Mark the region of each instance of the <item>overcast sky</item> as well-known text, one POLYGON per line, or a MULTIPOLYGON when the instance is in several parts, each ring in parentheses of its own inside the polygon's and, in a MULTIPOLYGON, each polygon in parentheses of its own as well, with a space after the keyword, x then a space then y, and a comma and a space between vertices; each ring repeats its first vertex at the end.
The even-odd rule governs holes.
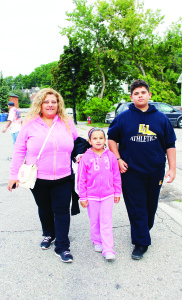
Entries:
MULTIPOLYGON (((6 0, 1 3, 0 10, 0 70, 3 74, 3 77, 30 74, 34 69, 42 64, 46 64, 54 61, 58 61, 60 55, 63 51, 63 46, 68 44, 67 37, 62 37, 59 33, 59 26, 63 27, 66 25, 65 18, 65 11, 69 11, 71 12, 74 7, 72 0, 24 0, 6 0)), ((178 0, 169 1, 163 0, 144 0, 145 8, 157 9, 158 8, 162 10, 162 14, 166 16, 165 21, 167 26, 172 22, 176 22, 182 14, 182 2, 178 0)))

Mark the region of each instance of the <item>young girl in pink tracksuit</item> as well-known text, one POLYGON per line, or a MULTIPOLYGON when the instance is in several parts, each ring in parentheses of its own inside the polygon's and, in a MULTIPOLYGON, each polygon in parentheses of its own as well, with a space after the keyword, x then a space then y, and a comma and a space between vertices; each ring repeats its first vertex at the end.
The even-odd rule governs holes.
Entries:
POLYGON ((99 128, 92 128, 89 132, 88 137, 92 148, 88 149, 81 159, 78 168, 78 188, 81 205, 87 208, 90 221, 91 235, 91 240, 94 245, 95 251, 102 252, 102 255, 108 260, 115 259, 115 253, 113 249, 112 213, 113 203, 118 203, 120 199, 121 189, 121 179, 117 159, 113 153, 104 147, 106 140, 104 131, 99 128))

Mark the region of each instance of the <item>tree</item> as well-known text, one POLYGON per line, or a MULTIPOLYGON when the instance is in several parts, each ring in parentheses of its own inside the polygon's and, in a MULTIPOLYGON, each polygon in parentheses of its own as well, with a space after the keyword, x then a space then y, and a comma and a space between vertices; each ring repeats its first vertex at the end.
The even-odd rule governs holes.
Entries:
POLYGON ((98 10, 108 24, 109 31, 117 36, 120 46, 117 50, 114 46, 112 50, 107 51, 110 56, 117 61, 121 56, 125 55, 125 65, 131 65, 132 69, 128 69, 130 73, 130 78, 139 78, 143 77, 146 81, 155 83, 153 89, 158 92, 157 97, 161 101, 165 100, 173 104, 175 97, 176 97, 175 92, 179 93, 177 85, 174 88, 174 79, 180 74, 174 74, 174 69, 176 65, 176 61, 177 53, 181 53, 182 45, 182 34, 180 20, 177 24, 172 24, 162 37, 159 34, 156 30, 165 17, 160 15, 160 10, 152 11, 150 9, 144 12, 142 3, 132 0, 116 0, 102 1, 98 1, 98 10), (171 90, 173 86, 173 92, 171 90))
POLYGON ((27 92, 25 95, 22 90, 18 89, 16 89, 13 91, 18 97, 19 95, 19 107, 21 108, 25 108, 30 107, 30 102, 31 104, 30 99, 30 98, 27 92))
POLYGON ((19 90, 23 88, 24 89, 30 89, 33 87, 50 86, 51 86, 51 74, 50 72, 53 67, 57 65, 57 62, 52 62, 41 66, 34 69, 35 70, 28 75, 22 75, 20 74, 14 78, 11 76, 5 78, 5 80, 10 89, 17 89, 19 90))
POLYGON ((9 92, 9 88, 7 87, 5 82, 2 76, 2 73, 0 73, 0 109, 1 111, 5 111, 7 110, 8 96, 9 92))
POLYGON ((104 123, 106 115, 106 114, 109 110, 112 105, 112 102, 110 101, 105 97, 102 98, 98 97, 93 97, 86 105, 85 103, 84 109, 83 107, 85 115, 90 116, 91 116, 92 122, 95 122, 104 123))
POLYGON ((85 104, 86 98, 86 93, 88 88, 91 83, 91 71, 90 73, 91 64, 90 53, 86 50, 81 52, 81 48, 78 46, 73 47, 73 46, 70 40, 70 45, 64 47, 64 54, 60 55, 60 59, 57 66, 53 67, 51 72, 52 76, 52 84, 53 88, 59 91, 63 97, 65 102, 66 107, 73 107, 73 84, 71 70, 73 66, 76 69, 75 78, 76 105, 78 111, 81 111, 81 107, 85 104))
POLYGON ((23 82, 22 81, 24 76, 20 74, 14 78, 14 87, 15 89, 19 89, 19 90, 23 88, 23 83, 22 85, 23 82))
POLYGON ((72 42, 73 46, 78 45, 80 46, 83 52, 88 51, 90 54, 90 58, 92 62, 92 80, 98 93, 97 96, 102 98, 104 94, 106 86, 110 84, 107 84, 117 78, 113 79, 114 67, 110 73, 113 62, 112 58, 107 58, 107 52, 115 42, 116 40, 112 33, 109 33, 104 19, 98 11, 96 6, 92 4, 88 4, 87 0, 74 0, 76 7, 71 14, 67 12, 67 20, 71 22, 71 26, 61 28, 61 35, 66 35, 72 42))
POLYGON ((40 86, 38 87, 44 86, 46 85, 51 86, 52 77, 51 72, 52 68, 56 66, 57 64, 57 62, 53 62, 51 63, 45 64, 40 66, 40 67, 35 68, 34 72, 29 75, 35 76, 34 77, 35 83, 36 85, 34 86, 40 86))
POLYGON ((164 16, 160 16, 160 10, 156 10, 156 13, 151 10, 147 10, 144 14, 143 8, 143 4, 134 0, 118 0, 100 1, 98 0, 98 9, 101 14, 108 24, 108 28, 111 33, 117 36, 117 41, 120 46, 115 49, 114 47, 107 53, 117 61, 121 55, 125 55, 125 62, 129 61, 133 68, 137 68, 140 73, 144 76, 146 76, 145 66, 148 65, 150 55, 152 54, 153 50, 152 46, 154 42, 155 38, 154 31, 163 20, 164 16))

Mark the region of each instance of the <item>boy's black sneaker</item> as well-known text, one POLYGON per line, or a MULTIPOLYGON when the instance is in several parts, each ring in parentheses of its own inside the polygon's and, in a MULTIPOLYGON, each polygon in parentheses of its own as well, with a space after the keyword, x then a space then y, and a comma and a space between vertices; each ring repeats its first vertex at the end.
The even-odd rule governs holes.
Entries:
POLYGON ((73 257, 70 252, 71 251, 65 251, 61 253, 57 253, 55 250, 55 255, 61 258, 61 261, 67 263, 71 263, 73 261, 73 257))
POLYGON ((40 245, 43 250, 46 250, 50 248, 52 243, 55 241, 55 238, 49 237, 51 236, 46 236, 43 240, 40 245))
POLYGON ((132 253, 132 259, 138 260, 142 258, 144 253, 148 250, 148 246, 142 245, 135 245, 135 247, 132 253))

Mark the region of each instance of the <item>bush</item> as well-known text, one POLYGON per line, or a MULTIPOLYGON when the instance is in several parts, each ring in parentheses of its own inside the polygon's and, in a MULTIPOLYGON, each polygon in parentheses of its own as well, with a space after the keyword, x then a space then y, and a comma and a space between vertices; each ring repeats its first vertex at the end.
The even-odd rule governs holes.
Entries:
POLYGON ((77 121, 86 121, 87 119, 86 115, 84 113, 79 111, 77 114, 77 121))
POLYGON ((88 116, 90 116, 93 123, 97 122, 102 123, 104 123, 106 115, 110 109, 111 105, 112 107, 112 102, 110 101, 106 98, 93 97, 89 102, 89 103, 86 104, 84 108, 84 113, 88 116))
POLYGON ((28 108, 32 105, 30 104, 24 104, 20 102, 19 103, 19 107, 22 108, 28 108))
POLYGON ((4 82, 3 80, 0 87, 0 108, 3 112, 4 111, 6 110, 8 105, 7 106, 9 94, 9 88, 4 85, 3 86, 4 82))

